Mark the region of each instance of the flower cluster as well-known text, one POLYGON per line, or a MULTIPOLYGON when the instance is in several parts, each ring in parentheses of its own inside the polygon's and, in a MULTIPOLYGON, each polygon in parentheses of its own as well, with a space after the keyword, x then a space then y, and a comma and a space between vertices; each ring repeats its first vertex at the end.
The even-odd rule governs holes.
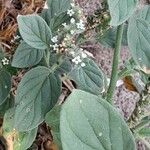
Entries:
MULTIPOLYGON (((82 67, 84 67, 86 65, 83 61, 86 57, 87 59, 87 54, 83 52, 85 51, 79 47, 81 46, 79 46, 75 44, 76 39, 76 35, 77 35, 85 31, 85 19, 79 7, 74 5, 73 3, 71 4, 72 8, 67 11, 67 15, 70 17, 69 24, 68 22, 64 22, 62 25, 62 29, 60 30, 64 31, 63 38, 63 39, 59 37, 59 34, 52 37, 51 41, 54 44, 50 45, 55 52, 56 50, 56 53, 64 52, 70 56, 71 56, 72 60, 72 61, 75 65, 79 65, 78 64, 82 67)), ((57 32, 59 33, 59 31, 57 32)))
MULTIPOLYGON (((80 48, 80 53, 73 58, 72 61, 75 65, 81 64, 80 65, 81 67, 85 67, 86 65, 83 61, 86 57, 87 59, 87 54, 83 51, 84 50, 80 48)), ((76 54, 72 53, 73 51, 69 54, 73 54, 72 56, 73 56, 76 54)))

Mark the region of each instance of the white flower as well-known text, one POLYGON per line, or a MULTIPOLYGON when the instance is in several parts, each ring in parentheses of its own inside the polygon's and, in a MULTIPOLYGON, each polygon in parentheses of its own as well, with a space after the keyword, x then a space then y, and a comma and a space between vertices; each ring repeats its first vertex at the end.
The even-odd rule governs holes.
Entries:
POLYGON ((75 32, 76 31, 72 30, 69 32, 73 35, 75 32))
POLYGON ((87 54, 83 52, 81 54, 82 59, 83 58, 87 58, 87 54))
POLYGON ((82 62, 81 65, 81 67, 85 67, 86 66, 85 63, 82 62))
POLYGON ((9 64, 9 60, 6 58, 2 59, 3 66, 4 65, 8 65, 9 64))
POLYGON ((78 29, 85 30, 85 27, 82 20, 81 19, 79 23, 76 23, 78 29))
POLYGON ((66 23, 62 23, 62 24, 65 29, 69 29, 69 27, 66 23))
POLYGON ((78 64, 82 62, 81 58, 79 57, 81 56, 77 56, 71 61, 74 62, 76 64, 78 64))
POLYGON ((59 45, 57 44, 53 45, 52 46, 55 52, 57 50, 59 45))
POLYGON ((67 13, 70 17, 74 15, 76 13, 72 10, 74 9, 69 9, 71 10, 67 10, 67 13))
POLYGON ((57 43, 58 41, 58 36, 56 36, 51 39, 51 40, 53 43, 57 43))
POLYGON ((73 24, 75 23, 75 19, 73 18, 71 18, 70 23, 73 24))

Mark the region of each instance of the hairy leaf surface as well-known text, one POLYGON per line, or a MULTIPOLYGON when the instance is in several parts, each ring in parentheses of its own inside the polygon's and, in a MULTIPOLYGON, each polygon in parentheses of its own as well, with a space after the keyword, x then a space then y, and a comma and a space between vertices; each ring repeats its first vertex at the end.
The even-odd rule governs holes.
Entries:
POLYGON ((43 121, 45 116, 47 112, 51 110, 51 109, 56 103, 60 94, 61 90, 61 82, 58 76, 53 73, 52 70, 48 69, 49 68, 39 66, 31 70, 27 73, 25 75, 21 81, 18 87, 17 91, 16 100, 15 100, 17 107, 16 105, 15 118, 15 128, 19 131, 27 131, 32 129, 36 127, 43 121))
POLYGON ((128 33, 128 43, 130 50, 131 53, 134 60, 142 69, 147 74, 146 69, 150 69, 150 34, 150 6, 146 6, 136 14, 130 19, 128 33))
POLYGON ((17 19, 19 27, 19 30, 24 41, 32 47, 38 49, 44 49, 49 48, 49 46, 51 39, 51 31, 47 24, 46 23, 43 18, 37 15, 27 15, 25 16, 19 16, 17 19))
POLYGON ((104 100, 99 98, 99 97, 83 91, 78 90, 74 90, 73 92, 66 101, 61 110, 60 121, 61 140, 62 142, 63 150, 127 150, 125 149, 131 150, 135 150, 135 144, 133 136, 125 122, 122 118, 120 114, 108 103, 104 100))
POLYGON ((16 51, 13 57, 12 66, 19 68, 24 68, 33 66, 38 64, 42 58, 44 54, 44 50, 42 50, 36 49, 28 45, 27 43, 23 42, 18 46, 18 49, 17 47, 16 51))
POLYGON ((109 9, 111 17, 111 20, 110 25, 115 26, 117 26, 121 24, 127 20, 129 19, 129 18, 134 12, 137 2, 137 0, 108 0, 109 9))

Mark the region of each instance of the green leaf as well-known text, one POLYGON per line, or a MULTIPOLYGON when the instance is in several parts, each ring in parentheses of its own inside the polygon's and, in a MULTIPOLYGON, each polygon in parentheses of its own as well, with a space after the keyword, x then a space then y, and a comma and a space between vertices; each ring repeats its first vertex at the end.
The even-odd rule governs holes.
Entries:
POLYGON ((51 111, 47 113, 45 119, 46 123, 50 126, 52 130, 52 134, 54 139, 54 143, 56 143, 59 148, 59 150, 62 150, 62 148, 60 136, 60 114, 61 106, 55 106, 51 111))
POLYGON ((78 90, 74 90, 73 92, 66 101, 64 105, 62 106, 60 118, 60 126, 62 146, 64 150, 127 150, 125 149, 131 150, 135 150, 135 144, 134 139, 127 125, 121 116, 116 110, 114 107, 113 107, 107 102, 99 97, 83 91, 78 90))
POLYGON ((0 71, 0 105, 2 105, 4 103, 8 96, 11 89, 11 76, 10 75, 6 70, 2 69, 0 71))
POLYGON ((22 68, 30 67, 38 64, 41 60, 44 54, 44 50, 41 50, 33 48, 23 41, 18 47, 16 50, 16 51, 13 57, 12 64, 13 67, 22 68))
MULTIPOLYGON (((115 47, 116 39, 117 29, 118 28, 115 27, 111 28, 108 30, 106 32, 103 36, 98 36, 97 38, 98 42, 99 42, 104 46, 110 48, 114 48, 115 47)), ((125 25, 124 24, 124 29, 122 43, 123 46, 127 46, 128 45, 127 42, 127 27, 129 26, 125 25)))
POLYGON ((150 137, 150 128, 146 127, 148 128, 142 128, 142 129, 138 131, 138 134, 143 137, 150 137))
POLYGON ((9 109, 14 106, 14 100, 13 95, 12 97, 8 97, 2 105, 0 105, 0 117, 2 117, 3 119, 3 117, 8 109, 9 109))
POLYGON ((72 65, 69 59, 70 58, 64 57, 61 59, 63 61, 59 62, 58 61, 60 56, 57 54, 52 53, 52 55, 50 55, 50 60, 49 64, 50 62, 50 67, 51 67, 56 64, 58 64, 58 66, 55 71, 55 73, 62 75, 62 74, 66 73, 66 74, 70 72, 72 68, 72 65))
POLYGON ((15 120, 14 127, 19 131, 27 131, 31 130, 36 127, 43 121, 45 116, 48 111, 50 111, 57 101, 61 91, 61 82, 59 77, 53 73, 53 71, 45 67, 43 67, 39 66, 27 72, 21 81, 18 87, 15 101, 16 103, 15 120))
POLYGON ((15 112, 15 108, 10 108, 5 114, 3 124, 3 134, 6 138, 12 136, 14 143, 13 142, 14 150, 25 150, 31 146, 36 136, 37 130, 37 128, 34 129, 30 131, 26 132, 18 132, 13 129, 14 120, 15 112), (12 134, 15 133, 14 135, 12 134))
POLYGON ((14 142, 14 147, 13 145, 14 149, 15 150, 25 150, 29 148, 32 144, 34 141, 36 137, 37 131, 38 128, 36 128, 32 130, 27 132, 22 132, 18 133, 18 134, 14 142))
POLYGON ((105 80, 104 76, 102 72, 99 68, 94 62, 94 61, 89 59, 85 59, 84 61, 85 65, 85 67, 81 67, 80 65, 75 67, 71 72, 69 75, 69 78, 74 81, 77 85, 77 89, 78 88, 85 91, 98 95, 100 95, 103 90, 104 90, 105 86, 105 80))
POLYGON ((39 49, 44 49, 49 48, 49 46, 51 39, 51 31, 47 24, 46 23, 43 18, 37 15, 27 15, 25 16, 19 16, 17 19, 19 27, 19 31, 20 31, 22 37, 27 44, 34 48, 39 49))
POLYGON ((65 23, 69 22, 70 18, 69 15, 66 14, 66 13, 62 13, 60 14, 57 16, 56 16, 50 20, 50 27, 53 32, 58 30, 62 25, 64 23, 65 23))
POLYGON ((127 20, 129 19, 129 18, 134 12, 137 2, 137 0, 108 0, 109 9, 111 17, 111 20, 110 25, 113 26, 117 26, 121 24, 127 20))
POLYGON ((137 64, 137 65, 141 67, 142 70, 149 69, 150 69, 150 53, 149 49, 150 45, 150 12, 150 6, 145 6, 144 8, 137 13, 131 18, 129 22, 128 37, 128 43, 130 50, 131 53, 134 60, 137 64))
POLYGON ((4 116, 3 124, 2 128, 3 130, 3 134, 5 137, 9 136, 10 133, 13 132, 13 128, 14 118, 15 109, 13 108, 11 108, 7 110, 4 116))
POLYGON ((62 13, 68 10, 68 8, 69 10, 71 6, 70 5, 70 0, 48 0, 47 3, 48 1, 48 5, 50 12, 51 10, 51 18, 54 18, 52 17, 57 16, 62 13))
POLYGON ((51 17, 51 13, 49 9, 43 9, 40 15, 46 22, 48 25, 49 27, 50 23, 50 22, 52 18, 51 17))

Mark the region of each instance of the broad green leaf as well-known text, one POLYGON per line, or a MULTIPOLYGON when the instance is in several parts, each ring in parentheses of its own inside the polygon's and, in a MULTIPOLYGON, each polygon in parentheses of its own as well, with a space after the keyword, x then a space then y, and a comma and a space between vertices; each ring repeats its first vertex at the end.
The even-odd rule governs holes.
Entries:
POLYGON ((21 132, 17 134, 19 135, 17 135, 15 140, 14 141, 14 146, 13 144, 14 150, 25 150, 29 148, 32 144, 34 141, 36 137, 37 132, 37 128, 36 128, 32 130, 27 132, 21 132))
POLYGON ((78 90, 74 90, 73 92, 62 106, 60 118, 60 127, 61 139, 63 150, 128 150, 135 150, 135 144, 134 139, 127 125, 119 113, 118 113, 114 107, 113 107, 107 102, 99 97, 83 91, 78 90))
POLYGON ((113 26, 117 26, 123 23, 124 22, 129 19, 129 17, 133 14, 138 0, 108 0, 109 9, 111 17, 111 20, 110 25, 113 26))
POLYGON ((16 105, 15 118, 14 127, 19 131, 27 131, 31 130, 36 127, 43 121, 45 116, 48 111, 50 111, 57 101, 61 91, 61 83, 60 79, 57 75, 53 73, 53 71, 45 67, 43 67, 39 66, 27 72, 21 81, 18 87, 17 91, 16 100, 15 98, 16 105))
POLYGON ((130 50, 131 53, 134 60, 137 64, 137 65, 141 67, 142 70, 146 73, 147 73, 146 69, 149 70, 150 68, 150 50, 149 52, 150 44, 150 6, 145 6, 145 7, 132 17, 129 22, 128 37, 128 43, 130 50))
POLYGON ((148 128, 142 128, 142 129, 138 131, 138 134, 143 137, 150 137, 150 128, 146 127, 148 128))
POLYGON ((22 37, 27 44, 34 48, 39 49, 44 49, 49 48, 49 46, 51 39, 51 31, 47 24, 46 23, 43 18, 37 15, 27 15, 25 16, 18 16, 17 21, 18 21, 19 29, 20 32, 22 37))
MULTIPOLYGON (((111 28, 105 32, 103 36, 98 36, 97 38, 98 42, 99 42, 104 46, 110 48, 114 48, 115 46, 116 39, 117 29, 118 28, 115 27, 111 28)), ((124 28, 122 43, 123 46, 127 46, 128 45, 127 42, 127 27, 129 26, 125 25, 124 24, 124 28)))
POLYGON ((85 67, 82 67, 79 65, 74 68, 69 75, 69 78, 74 81, 77 85, 77 89, 78 88, 85 91, 98 95, 100 95, 103 90, 104 90, 105 86, 105 80, 104 76, 102 72, 99 68, 94 62, 94 61, 89 59, 85 59, 84 61, 85 65, 85 67))
POLYGON ((57 16, 62 13, 68 10, 68 8, 69 10, 71 6, 70 5, 70 0, 48 0, 47 3, 48 1, 48 6, 51 13, 51 18, 54 18, 52 17, 57 16))
POLYGON ((10 75, 6 70, 2 69, 0 71, 0 105, 2 105, 4 103, 8 96, 11 89, 11 76, 10 75))
POLYGON ((17 47, 16 51, 13 57, 12 64, 13 67, 22 68, 30 67, 38 64, 42 58, 44 54, 44 50, 42 50, 36 49, 28 45, 27 43, 23 42, 18 46, 18 49, 17 47))
POLYGON ((52 134, 54 139, 54 143, 56 143, 59 148, 59 150, 62 150, 62 148, 60 136, 60 114, 61 106, 55 106, 51 111, 47 113, 45 119, 46 123, 50 126, 52 130, 52 134))

